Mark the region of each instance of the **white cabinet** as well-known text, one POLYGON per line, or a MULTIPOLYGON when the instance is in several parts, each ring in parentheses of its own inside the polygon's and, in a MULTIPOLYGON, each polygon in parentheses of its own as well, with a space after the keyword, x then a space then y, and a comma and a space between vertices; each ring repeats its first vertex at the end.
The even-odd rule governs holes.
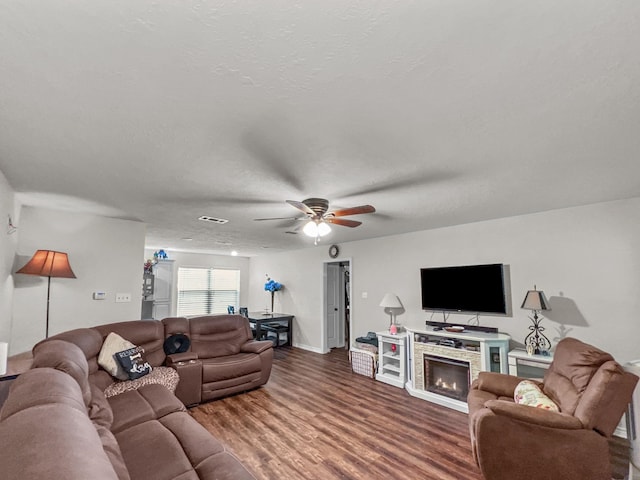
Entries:
POLYGON ((378 371, 376 375, 376 380, 401 388, 405 387, 406 367, 406 334, 404 333, 393 335, 385 331, 383 332, 377 332, 378 342, 378 371))
POLYGON ((528 355, 524 349, 513 349, 508 353, 509 369, 509 374, 525 378, 529 378, 540 379, 544 377, 545 372, 549 367, 553 359, 553 355, 544 355, 536 354, 528 355))
POLYGON ((152 319, 159 320, 171 316, 172 308, 172 303, 174 275, 174 260, 160 259, 153 269, 155 278, 154 279, 153 310, 152 319))

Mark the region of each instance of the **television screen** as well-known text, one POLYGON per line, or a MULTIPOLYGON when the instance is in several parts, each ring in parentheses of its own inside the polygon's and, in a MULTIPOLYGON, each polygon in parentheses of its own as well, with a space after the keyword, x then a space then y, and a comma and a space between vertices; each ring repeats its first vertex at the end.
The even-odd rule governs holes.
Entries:
POLYGON ((503 264, 442 267, 421 269, 421 286, 422 306, 423 310, 450 311, 492 314, 507 314, 507 307, 503 264))

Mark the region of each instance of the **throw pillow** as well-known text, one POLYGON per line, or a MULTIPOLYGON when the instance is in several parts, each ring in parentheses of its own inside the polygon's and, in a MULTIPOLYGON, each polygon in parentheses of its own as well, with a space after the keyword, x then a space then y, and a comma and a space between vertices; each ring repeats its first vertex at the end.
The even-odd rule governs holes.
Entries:
POLYGON ((178 353, 184 353, 189 349, 190 345, 190 339, 186 335, 182 334, 175 334, 168 337, 163 344, 163 348, 166 355, 170 355, 178 353))
POLYGON ((146 360, 143 355, 144 351, 143 347, 135 347, 116 353, 116 357, 120 364, 127 373, 129 380, 134 380, 148 374, 152 371, 152 367, 146 360))
POLYGON ((514 399, 515 403, 544 409, 556 412, 559 412, 559 408, 549 397, 544 394, 540 388, 535 382, 528 380, 524 380, 517 385, 514 391, 514 399))
POLYGON ((104 341, 98 357, 98 363, 100 366, 114 377, 120 380, 127 380, 129 377, 115 357, 115 354, 126 349, 135 348, 134 344, 126 340, 114 332, 110 332, 107 336, 104 341))

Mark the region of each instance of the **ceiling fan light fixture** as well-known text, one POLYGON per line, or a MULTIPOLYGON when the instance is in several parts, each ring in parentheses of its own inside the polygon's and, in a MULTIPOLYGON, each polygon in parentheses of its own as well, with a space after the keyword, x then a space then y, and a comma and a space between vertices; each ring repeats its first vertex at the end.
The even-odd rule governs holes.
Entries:
POLYGON ((303 228, 303 233, 308 236, 311 237, 317 237, 318 235, 318 226, 316 222, 312 220, 307 223, 303 228))
POLYGON ((327 223, 323 221, 323 222, 318 223, 317 231, 318 229, 318 235, 322 237, 325 236, 331 232, 331 228, 328 223, 327 223))
POLYGON ((308 236, 314 238, 321 237, 325 236, 331 232, 331 228, 326 222, 322 221, 314 220, 310 220, 303 228, 303 232, 308 236))

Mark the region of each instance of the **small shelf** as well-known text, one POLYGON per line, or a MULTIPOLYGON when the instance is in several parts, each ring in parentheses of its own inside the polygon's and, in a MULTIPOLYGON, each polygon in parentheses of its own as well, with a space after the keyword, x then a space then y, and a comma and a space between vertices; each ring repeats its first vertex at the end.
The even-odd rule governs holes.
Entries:
POLYGON ((393 335, 388 332, 377 332, 378 339, 379 359, 378 373, 376 375, 376 380, 404 389, 406 365, 406 335, 404 333, 393 335))
POLYGON ((399 366, 395 366, 390 364, 387 364, 382 367, 382 368, 384 372, 389 371, 399 374, 401 373, 401 370, 399 366))

